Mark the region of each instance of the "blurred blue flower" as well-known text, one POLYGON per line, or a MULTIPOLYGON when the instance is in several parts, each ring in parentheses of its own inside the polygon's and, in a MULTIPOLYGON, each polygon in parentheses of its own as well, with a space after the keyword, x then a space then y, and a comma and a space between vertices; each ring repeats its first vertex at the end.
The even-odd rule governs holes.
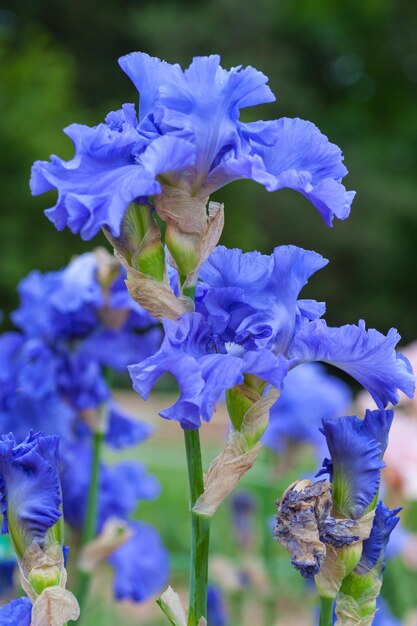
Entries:
POLYGON ((59 474, 59 438, 52 436, 44 436, 40 433, 34 434, 31 431, 23 443, 17 444, 12 434, 0 436, 0 493, 3 518, 2 532, 9 532, 17 555, 21 557, 33 542, 43 545, 50 533, 54 537, 53 527, 61 520, 62 514, 61 509, 62 501, 59 474))
POLYGON ((256 507, 256 501, 249 491, 239 491, 232 494, 231 499, 231 508, 233 525, 236 537, 239 543, 243 548, 249 545, 253 537, 254 529, 254 518, 256 507))
POLYGON ((32 194, 39 194, 55 188, 58 192, 58 203, 45 213, 60 231, 66 226, 86 239, 90 239, 103 227, 107 227, 115 238, 119 236, 122 219, 129 203, 144 197, 163 193, 163 184, 206 202, 212 192, 237 179, 252 179, 262 184, 270 191, 288 187, 300 192, 308 198, 319 211, 327 224, 331 224, 334 215, 342 220, 348 216, 354 193, 346 191, 340 180, 347 174, 340 149, 334 145, 311 123, 296 119, 285 119, 244 123, 239 118, 241 109, 274 101, 275 97, 267 85, 267 77, 252 67, 223 69, 218 55, 194 58, 188 69, 184 71, 177 65, 172 65, 137 51, 118 60, 121 67, 131 79, 140 93, 139 120, 132 104, 126 104, 118 111, 111 112, 103 123, 93 128, 75 124, 64 130, 74 144, 76 156, 68 163, 53 155, 50 162, 37 161, 33 166, 31 180, 32 194))
MULTIPOLYGON (((101 463, 99 485, 98 508, 97 531, 100 531, 107 520, 112 517, 127 519, 136 509, 139 501, 154 499, 159 495, 160 487, 156 478, 149 474, 142 464, 127 461, 110 466, 101 463)), ((88 500, 92 455, 91 444, 89 440, 79 440, 73 443, 63 442, 61 457, 62 461, 61 477, 65 520, 75 529, 81 530, 84 524, 88 500)))
POLYGON ((352 416, 329 419, 324 419, 322 431, 325 436, 331 459, 325 459, 323 466, 317 475, 329 473, 332 486, 333 499, 335 510, 345 517, 357 519, 363 515, 367 507, 371 504, 379 489, 381 469, 385 466, 382 457, 387 444, 389 431, 394 415, 393 411, 378 410, 372 411, 367 410, 364 419, 352 416))
POLYGON ((133 536, 107 559, 114 569, 114 580, 113 584, 115 597, 119 600, 129 599, 137 602, 141 602, 161 592, 167 583, 169 574, 169 563, 168 554, 164 547, 157 531, 149 525, 139 522, 130 522, 129 525, 133 531, 133 536))
POLYGON ((212 584, 208 586, 207 599, 207 626, 226 626, 228 622, 228 617, 224 597, 220 589, 216 586, 212 584))
MULTIPOLYGON (((125 272, 109 253, 99 249, 94 252, 82 254, 74 259, 62 270, 44 273, 35 270, 22 280, 18 287, 20 306, 12 315, 13 322, 28 336, 41 337, 48 343, 65 340, 72 341, 88 337, 99 329, 110 331, 120 331, 135 328, 143 329, 155 322, 147 312, 142 309, 129 296, 124 282, 125 272)), ((108 351, 103 349, 103 355, 108 351)))
POLYGON ((2 559, 0 562, 0 598, 6 594, 13 588, 13 584, 14 574, 16 567, 16 559, 2 559))
POLYGON ((105 437, 107 445, 115 449, 122 449, 126 447, 136 445, 142 442, 151 436, 153 430, 152 426, 137 419, 134 419, 124 412, 116 403, 112 402, 109 408, 109 422, 105 437))
POLYGON ((30 626, 31 620, 32 604, 28 597, 23 597, 16 600, 13 600, 0 608, 0 622, 1 626, 30 626))
POLYGON ((311 363, 305 363, 290 371, 284 382, 284 387, 278 400, 271 409, 269 423, 262 442, 276 452, 282 452, 290 442, 314 444, 319 453, 325 453, 326 447, 319 429, 323 418, 331 418, 345 414, 352 401, 352 393, 348 385, 341 380, 331 375, 319 364, 311 363))

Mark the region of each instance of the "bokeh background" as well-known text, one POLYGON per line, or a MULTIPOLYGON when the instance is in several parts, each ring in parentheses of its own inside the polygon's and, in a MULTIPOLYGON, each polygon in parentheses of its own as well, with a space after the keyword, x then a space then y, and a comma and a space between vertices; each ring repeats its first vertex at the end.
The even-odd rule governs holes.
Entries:
POLYGON ((65 265, 71 255, 92 247, 67 232, 58 234, 41 212, 54 203, 53 197, 31 198, 28 186, 31 162, 54 153, 70 158, 73 148, 61 129, 74 121, 95 125, 109 110, 119 108, 121 103, 135 101, 137 93, 127 77, 118 69, 117 57, 130 51, 139 50, 187 65, 193 55, 220 52, 225 67, 250 63, 267 74, 278 101, 251 112, 254 119, 296 115, 314 122, 343 149, 350 174, 346 181, 348 188, 358 190, 350 219, 328 229, 306 199, 290 191, 269 194, 252 182, 238 182, 219 192, 217 199, 225 202, 227 215, 223 244, 268 252, 277 244, 292 243, 315 249, 330 259, 331 264, 314 279, 314 294, 328 302, 328 321, 336 324, 355 322, 361 316, 384 332, 392 325, 398 327, 406 344, 416 336, 417 216, 417 4, 408 0, 260 0, 256 3, 239 0, 211 0, 203 3, 190 0, 121 0, 106 3, 98 0, 3 0, 0 12, 0 203, 1 263, 0 308, 6 313, 16 305, 15 285, 32 267, 49 270, 65 265))

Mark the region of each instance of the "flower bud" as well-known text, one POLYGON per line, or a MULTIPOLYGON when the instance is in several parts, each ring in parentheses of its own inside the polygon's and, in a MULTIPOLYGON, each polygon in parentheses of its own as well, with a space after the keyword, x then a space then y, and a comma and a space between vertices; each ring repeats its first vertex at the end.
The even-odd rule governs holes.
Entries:
POLYGON ((122 222, 120 237, 114 238, 107 229, 103 232, 120 255, 124 258, 129 266, 158 281, 163 281, 165 274, 165 255, 159 228, 153 216, 150 205, 144 204, 131 203, 126 211, 122 222))
POLYGON ((58 585, 60 584, 61 573, 57 565, 52 565, 54 566, 37 567, 32 568, 28 576, 28 582, 37 595, 41 595, 45 588, 58 585))

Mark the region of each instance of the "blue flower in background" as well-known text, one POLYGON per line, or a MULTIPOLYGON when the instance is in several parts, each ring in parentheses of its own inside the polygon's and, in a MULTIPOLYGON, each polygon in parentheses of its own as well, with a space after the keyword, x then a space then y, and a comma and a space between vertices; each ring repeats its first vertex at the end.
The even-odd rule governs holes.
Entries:
POLYGON ((376 410, 366 412, 364 420, 351 416, 329 419, 324 419, 322 431, 325 437, 330 454, 331 460, 325 459, 323 468, 317 475, 329 473, 332 484, 333 501, 336 511, 346 517, 357 519, 362 516, 379 491, 381 470, 385 465, 382 459, 388 440, 388 436, 394 415, 394 411, 376 410))
POLYGON ((269 423, 262 440, 265 445, 277 452, 282 452, 289 443, 309 443, 315 446, 319 454, 326 453, 326 447, 319 429, 323 419, 331 418, 345 414, 352 401, 352 392, 346 383, 326 372, 324 368, 318 364, 307 363, 301 365, 290 371, 285 380, 284 387, 278 400, 271 409, 269 423))
POLYGON ((242 547, 247 547, 251 542, 254 536, 254 517, 256 509, 256 501, 249 491, 238 491, 231 495, 231 509, 233 525, 236 537, 239 543, 242 547))
POLYGON ((163 545, 160 537, 156 530, 149 525, 139 522, 130 522, 129 525, 133 531, 133 536, 107 559, 114 569, 114 580, 113 584, 115 597, 119 600, 129 599, 139 603, 161 592, 167 583, 169 574, 169 565, 168 554, 163 545))
POLYGON ((82 254, 74 259, 62 270, 44 273, 33 271, 20 283, 18 289, 20 301, 20 306, 12 315, 13 322, 28 336, 42 337, 47 341, 77 340, 88 337, 100 327, 108 331, 121 331, 125 329, 145 329, 155 321, 131 299, 124 284, 125 272, 113 257, 103 249, 99 249, 94 252, 82 254))
POLYGON ((137 419, 133 419, 120 408, 116 403, 112 402, 109 408, 109 420, 105 438, 107 444, 114 449, 123 449, 130 446, 136 445, 144 441, 150 437, 153 431, 152 426, 137 419))
POLYGON ((194 58, 187 70, 138 52, 123 56, 119 62, 140 93, 139 120, 132 104, 126 104, 118 111, 111 112, 103 123, 94 127, 72 124, 65 131, 75 146, 75 157, 68 163, 53 155, 50 162, 39 161, 33 166, 31 184, 32 194, 40 194, 52 189, 58 189, 58 203, 45 213, 60 231, 66 226, 86 239, 90 239, 103 227, 108 228, 114 237, 119 237, 122 219, 130 202, 161 193, 167 186, 205 203, 212 192, 237 179, 251 179, 263 184, 270 192, 287 186, 305 195, 319 211, 326 223, 330 225, 334 215, 342 220, 348 216, 354 193, 346 191, 340 180, 347 174, 340 149, 334 145, 311 123, 296 119, 285 119, 244 123, 239 119, 241 109, 274 101, 275 97, 267 85, 267 77, 252 67, 223 69, 218 55, 194 58))
POLYGON ((208 585, 207 602, 207 626, 226 626, 228 622, 228 617, 224 598, 220 589, 214 585, 208 585))
POLYGON ((30 626, 31 621, 32 603, 27 597, 23 597, 16 600, 13 600, 0 608, 0 622, 2 626, 30 626))
POLYGON ((53 537, 61 535, 60 525, 62 514, 61 509, 62 501, 59 474, 59 438, 52 436, 44 436, 40 433, 30 433, 22 443, 17 444, 12 434, 4 435, 0 438, 0 493, 3 518, 2 532, 9 532, 17 555, 21 558, 33 541, 43 545, 47 536, 53 537))
MULTIPOLYGON (((150 500, 155 498, 159 495, 160 487, 156 478, 149 474, 142 464, 127 461, 110 466, 102 463, 100 467, 97 531, 100 531, 107 520, 112 517, 126 519, 135 511, 140 500, 150 500)), ((61 457, 62 461, 61 479, 62 485, 64 513, 66 521, 75 529, 83 529, 87 507, 92 453, 90 441, 85 439, 70 443, 63 442, 61 457)))
POLYGON ((56 435, 67 438, 71 437, 74 421, 78 418, 73 409, 55 393, 49 394, 39 398, 34 397, 29 393, 17 390, 3 398, 5 406, 1 406, 3 397, 0 393, 0 432, 6 433, 13 430, 16 441, 22 442, 31 428, 41 431, 48 435, 56 435))
POLYGON ((13 587, 14 581, 14 574, 16 567, 16 559, 2 559, 0 562, 0 598, 6 594, 8 594, 13 587))

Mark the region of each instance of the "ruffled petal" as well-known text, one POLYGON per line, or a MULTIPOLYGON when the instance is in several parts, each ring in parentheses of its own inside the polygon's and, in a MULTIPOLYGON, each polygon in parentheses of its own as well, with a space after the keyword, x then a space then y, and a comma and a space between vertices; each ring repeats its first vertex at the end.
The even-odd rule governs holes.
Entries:
POLYGON ((119 64, 121 68, 133 82, 140 95, 139 119, 141 120, 152 112, 155 102, 159 95, 159 90, 161 85, 169 81, 175 81, 182 76, 182 70, 178 64, 173 65, 145 53, 135 52, 124 56, 120 57, 119 64))
POLYGON ((313 123, 299 119, 282 118, 276 121, 275 135, 276 141, 272 147, 257 147, 256 151, 262 158, 265 170, 260 169, 256 178, 257 182, 263 183, 269 192, 284 188, 291 188, 303 194, 318 210, 326 224, 331 226, 334 217, 345 220, 349 215, 351 206, 355 193, 346 191, 340 180, 347 174, 347 170, 343 164, 343 157, 340 149, 329 141, 313 123))
POLYGON ((400 338, 395 329, 391 329, 386 336, 374 329, 366 330, 364 321, 360 321, 358 326, 354 325, 347 325, 337 328, 328 327, 324 320, 318 320, 304 324, 296 334, 289 350, 289 358, 299 361, 322 361, 333 365, 347 372, 370 392, 378 407, 384 408, 389 402, 396 404, 399 399, 398 390, 403 391, 409 398, 414 396, 415 381, 409 361, 394 349, 400 338))
POLYGON ((42 543, 48 530, 61 518, 61 507, 62 501, 59 474, 59 441, 58 437, 30 433, 26 439, 20 444, 16 444, 13 434, 2 436, 0 440, 0 491, 4 518, 3 523, 3 532, 10 532, 16 550, 22 555, 27 547, 34 541, 42 543))
POLYGON ((329 262, 317 253, 293 246, 280 246, 274 250, 274 268, 269 282, 265 290, 264 305, 260 311, 255 313, 244 320, 237 330, 237 342, 249 337, 254 338, 257 346, 262 347, 273 346, 275 351, 285 353, 292 339, 296 325, 298 311, 297 304, 298 295, 313 274, 329 262))
POLYGON ((155 121, 162 129, 175 129, 183 136, 191 136, 196 147, 195 179, 192 184, 195 191, 202 185, 213 192, 213 181, 210 181, 210 171, 222 164, 223 170, 223 180, 220 185, 219 176, 215 175, 217 187, 237 178, 235 170, 228 177, 227 164, 229 159, 237 159, 251 151, 250 142, 256 142, 261 134, 261 142, 265 142, 265 130, 261 133, 259 126, 244 125, 239 120, 240 109, 272 101, 275 99, 267 84, 267 77, 251 67, 243 68, 237 67, 227 71, 221 68, 219 55, 213 55, 206 57, 195 57, 189 68, 179 75, 175 74, 171 79, 160 86, 154 114, 155 121))

